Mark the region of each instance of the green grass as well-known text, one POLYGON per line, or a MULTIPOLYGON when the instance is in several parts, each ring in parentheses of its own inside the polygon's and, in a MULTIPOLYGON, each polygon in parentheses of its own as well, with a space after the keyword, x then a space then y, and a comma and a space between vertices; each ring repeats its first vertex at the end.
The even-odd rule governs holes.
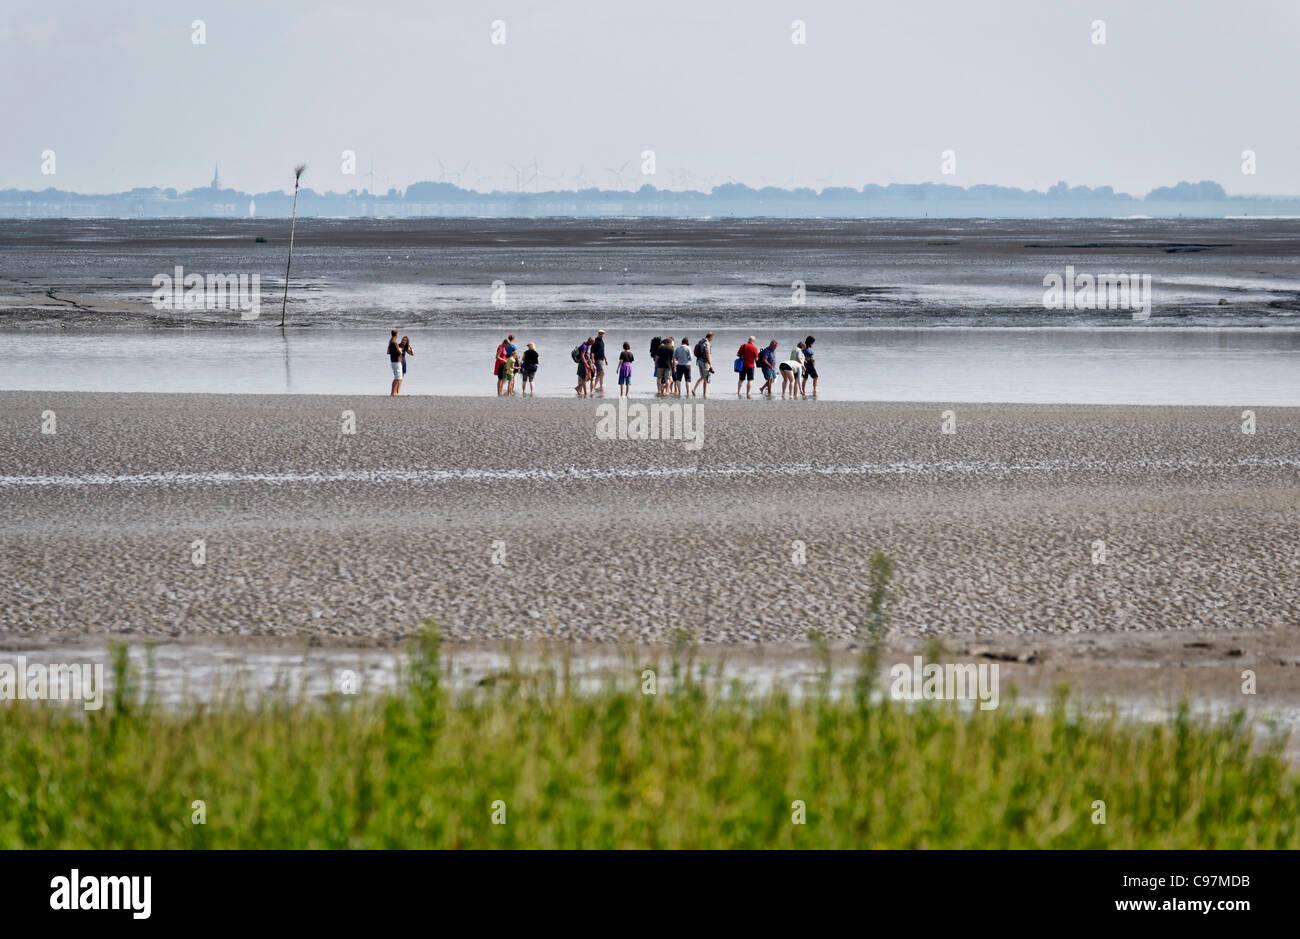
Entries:
POLYGON ((566 693, 563 677, 508 676, 473 694, 451 694, 442 684, 436 636, 428 635, 416 650, 399 694, 248 707, 237 704, 185 710, 154 708, 128 690, 92 713, 27 702, 0 706, 0 848, 369 847, 960 847, 1161 848, 1300 847, 1300 780, 1274 746, 1260 747, 1241 717, 1206 725, 1183 714, 1158 726, 1078 716, 1062 697, 1049 713, 1034 713, 1005 699, 1000 710, 970 714, 936 703, 913 709, 871 699, 864 684, 843 699, 727 696, 720 687, 682 681, 675 691, 643 695, 639 685, 584 695, 566 693), (206 825, 191 824, 194 800, 206 802, 206 825), (1106 802, 1106 825, 1092 824, 1094 799, 1106 802), (506 824, 491 824, 492 803, 505 802, 506 824), (793 801, 806 804, 806 825, 792 824, 793 801))

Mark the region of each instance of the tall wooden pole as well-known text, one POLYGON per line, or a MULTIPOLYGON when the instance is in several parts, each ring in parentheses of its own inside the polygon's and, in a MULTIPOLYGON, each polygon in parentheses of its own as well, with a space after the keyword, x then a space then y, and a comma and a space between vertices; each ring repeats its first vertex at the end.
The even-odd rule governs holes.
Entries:
POLYGON ((300 178, 306 167, 301 164, 295 167, 295 186, 292 213, 291 230, 285 279, 284 292, 282 302, 281 328, 284 329, 289 282, 289 277, 296 224, 296 202, 299 189, 300 178))

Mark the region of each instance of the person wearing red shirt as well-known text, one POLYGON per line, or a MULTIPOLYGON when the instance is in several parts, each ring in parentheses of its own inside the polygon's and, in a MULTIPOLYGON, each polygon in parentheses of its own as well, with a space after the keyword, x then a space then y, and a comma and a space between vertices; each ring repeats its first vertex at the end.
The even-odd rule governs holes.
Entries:
POLYGON ((750 336, 740 348, 737 354, 741 361, 741 367, 738 378, 737 395, 741 395, 741 385, 747 383, 745 391, 746 397, 751 397, 750 392, 755 373, 755 367, 759 353, 754 337, 750 336))
MULTIPOLYGON (((497 396, 502 396, 506 380, 504 376, 504 368, 508 355, 507 349, 510 343, 508 339, 503 341, 498 347, 495 354, 494 375, 497 379, 497 396)), ((394 330, 394 338, 396 335, 396 330, 394 330)))

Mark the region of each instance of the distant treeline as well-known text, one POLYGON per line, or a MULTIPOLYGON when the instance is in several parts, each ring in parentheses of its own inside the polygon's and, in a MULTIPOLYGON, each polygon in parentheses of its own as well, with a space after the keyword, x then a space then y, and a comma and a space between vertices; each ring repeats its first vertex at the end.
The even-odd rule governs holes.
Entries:
MULTIPOLYGON (((343 193, 301 190, 298 215, 342 217, 450 217, 473 216, 520 217, 572 216, 723 217, 990 217, 1015 218, 1060 217, 1280 215, 1300 216, 1300 196, 1230 196, 1218 183, 1207 181, 1156 188, 1143 197, 1115 191, 1110 187, 1069 186, 1062 181, 1044 191, 989 185, 958 186, 932 183, 791 189, 727 183, 707 191, 660 189, 647 184, 635 190, 580 189, 530 192, 466 190, 450 183, 425 181, 380 195, 363 190, 343 193)), ((210 217, 289 216, 293 195, 281 191, 254 193, 207 187, 182 192, 154 187, 113 194, 90 195, 58 190, 0 190, 0 217, 210 217)))

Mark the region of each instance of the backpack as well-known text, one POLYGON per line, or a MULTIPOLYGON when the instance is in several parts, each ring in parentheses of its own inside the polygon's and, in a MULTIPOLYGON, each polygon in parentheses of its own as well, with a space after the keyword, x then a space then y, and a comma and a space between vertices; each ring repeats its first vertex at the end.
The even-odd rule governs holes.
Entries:
POLYGON ((571 357, 574 363, 579 363, 582 361, 581 352, 580 353, 581 347, 580 346, 572 348, 571 357))
POLYGON ((703 360, 706 358, 706 354, 703 348, 705 340, 701 339, 696 344, 694 348, 694 355, 696 359, 703 360))
POLYGON ((662 337, 653 337, 650 342, 650 354, 653 358, 655 356, 662 341, 662 337))

